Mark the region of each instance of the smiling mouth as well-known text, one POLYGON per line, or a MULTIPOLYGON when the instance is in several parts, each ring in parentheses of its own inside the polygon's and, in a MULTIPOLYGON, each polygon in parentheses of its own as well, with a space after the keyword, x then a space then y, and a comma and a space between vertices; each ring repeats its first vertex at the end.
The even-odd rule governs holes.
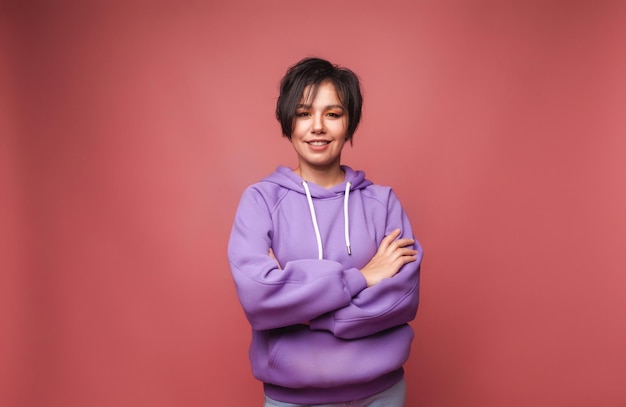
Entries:
POLYGON ((322 146, 326 145, 330 143, 330 141, 308 141, 307 144, 314 146, 322 146))

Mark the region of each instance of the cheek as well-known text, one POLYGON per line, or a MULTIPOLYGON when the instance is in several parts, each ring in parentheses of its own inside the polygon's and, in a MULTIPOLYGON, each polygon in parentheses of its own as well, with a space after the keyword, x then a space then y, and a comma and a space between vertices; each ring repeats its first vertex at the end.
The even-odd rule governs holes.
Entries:
POLYGON ((347 131, 347 126, 345 122, 341 121, 333 121, 328 127, 329 129, 332 128, 333 132, 337 134, 341 134, 345 135, 347 131))
POLYGON ((294 124, 292 133, 294 134, 292 135, 301 135, 307 132, 307 128, 306 124, 302 121, 296 121, 294 124))

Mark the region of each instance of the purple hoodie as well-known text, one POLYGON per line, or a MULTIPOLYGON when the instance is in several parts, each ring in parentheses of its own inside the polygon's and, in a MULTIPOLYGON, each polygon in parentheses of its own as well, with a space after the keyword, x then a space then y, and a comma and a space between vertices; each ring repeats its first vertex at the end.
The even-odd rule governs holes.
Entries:
POLYGON ((265 393, 271 398, 289 403, 312 404, 339 402, 364 398, 391 387, 403 377, 403 365, 409 355, 413 332, 407 323, 415 318, 419 296, 419 271, 423 251, 416 240, 414 247, 419 252, 417 261, 406 264, 396 275, 368 288, 360 271, 375 254, 382 239, 396 228, 402 229, 401 237, 414 237, 409 220, 391 188, 372 184, 362 172, 343 166, 346 175, 343 183, 328 189, 304 181, 289 168, 279 167, 273 174, 244 190, 236 215, 228 247, 229 260, 239 299, 252 328, 250 359, 254 376, 264 383, 265 393), (268 255, 271 248, 277 260, 268 255))

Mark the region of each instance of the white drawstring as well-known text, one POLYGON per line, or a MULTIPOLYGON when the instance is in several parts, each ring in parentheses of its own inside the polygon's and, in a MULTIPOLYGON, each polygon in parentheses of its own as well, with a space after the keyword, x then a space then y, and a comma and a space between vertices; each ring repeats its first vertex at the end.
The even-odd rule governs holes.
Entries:
POLYGON ((316 236, 318 249, 318 259, 323 259, 323 251, 321 238, 315 212, 311 195, 309 188, 305 180, 301 182, 305 190, 307 199, 309 205, 310 213, 312 220, 316 236))
MULTIPOLYGON (((311 194, 310 190, 306 181, 301 181, 305 191, 315 232, 318 249, 318 259, 323 259, 323 249, 321 237, 311 194)), ((348 254, 351 255, 351 248, 349 232, 349 215, 348 206, 351 183, 347 181, 344 199, 344 226, 345 240, 348 254)))
POLYGON ((344 221, 345 239, 348 255, 351 255, 351 249, 349 233, 349 222, 348 207, 349 195, 351 184, 350 182, 346 182, 346 188, 344 198, 344 221))

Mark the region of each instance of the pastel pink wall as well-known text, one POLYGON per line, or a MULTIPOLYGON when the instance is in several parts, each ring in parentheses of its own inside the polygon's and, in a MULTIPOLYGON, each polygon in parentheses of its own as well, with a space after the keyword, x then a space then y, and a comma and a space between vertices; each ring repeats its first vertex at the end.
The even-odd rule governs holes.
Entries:
POLYGON ((626 116, 626 6, 620 1, 408 1, 262 2, 237 0, 226 2, 52 2, 16 2, 5 7, 0 23, 2 57, 0 62, 3 207, 1 240, 2 406, 260 406, 261 387, 251 376, 247 358, 249 328, 236 299, 226 258, 226 244, 241 190, 281 164, 292 165, 295 157, 273 117, 278 82, 288 65, 310 54, 353 68, 362 78, 366 103, 364 121, 344 159, 378 183, 394 185, 425 248, 420 312, 413 325, 417 334, 407 372, 410 407, 626 406, 626 250, 626 116))

